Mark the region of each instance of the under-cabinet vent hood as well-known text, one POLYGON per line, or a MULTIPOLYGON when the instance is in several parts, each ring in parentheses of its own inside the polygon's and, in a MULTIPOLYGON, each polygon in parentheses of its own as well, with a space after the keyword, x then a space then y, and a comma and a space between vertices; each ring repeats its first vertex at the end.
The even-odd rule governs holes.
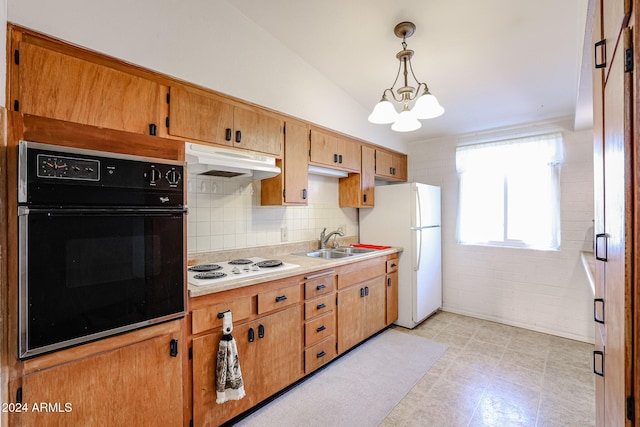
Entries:
POLYGON ((185 148, 186 159, 189 172, 227 178, 247 178, 253 180, 260 180, 272 177, 281 173, 281 169, 276 166, 276 160, 274 157, 247 151, 229 149, 206 145, 187 142, 185 148))

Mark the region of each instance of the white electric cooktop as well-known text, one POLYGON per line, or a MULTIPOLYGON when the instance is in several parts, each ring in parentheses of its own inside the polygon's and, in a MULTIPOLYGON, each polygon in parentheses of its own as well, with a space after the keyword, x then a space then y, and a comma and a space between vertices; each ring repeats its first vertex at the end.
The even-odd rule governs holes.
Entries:
POLYGON ((194 265, 188 268, 188 284, 196 286, 203 286, 228 282, 228 281, 274 273, 299 267, 299 265, 286 263, 276 259, 268 259, 256 257, 252 257, 220 262, 214 262, 194 265))

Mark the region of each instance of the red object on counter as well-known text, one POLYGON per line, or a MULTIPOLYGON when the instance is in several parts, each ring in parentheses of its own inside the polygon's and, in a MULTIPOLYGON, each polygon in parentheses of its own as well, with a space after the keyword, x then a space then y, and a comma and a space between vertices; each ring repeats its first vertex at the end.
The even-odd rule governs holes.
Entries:
POLYGON ((356 247, 374 249, 388 249, 392 247, 390 246, 378 245, 364 244, 351 244, 352 247, 356 247))

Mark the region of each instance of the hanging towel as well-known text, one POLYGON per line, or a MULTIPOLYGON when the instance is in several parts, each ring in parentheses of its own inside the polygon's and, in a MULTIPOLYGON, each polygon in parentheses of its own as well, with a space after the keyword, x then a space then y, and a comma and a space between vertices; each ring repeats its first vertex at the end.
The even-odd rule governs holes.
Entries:
POLYGON ((233 328, 231 311, 224 312, 223 323, 223 334, 219 344, 216 365, 216 388, 217 396, 216 403, 220 404, 230 400, 241 400, 245 395, 236 342, 231 333, 233 328))

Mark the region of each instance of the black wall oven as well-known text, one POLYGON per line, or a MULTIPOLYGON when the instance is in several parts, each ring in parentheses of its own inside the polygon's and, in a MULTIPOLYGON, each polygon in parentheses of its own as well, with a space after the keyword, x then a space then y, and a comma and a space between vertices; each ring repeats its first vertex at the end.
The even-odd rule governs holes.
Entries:
POLYGON ((186 296, 184 254, 184 217, 187 209, 184 204, 183 163, 21 141, 19 147, 18 227, 19 237, 19 358, 26 358, 184 316, 186 296))

